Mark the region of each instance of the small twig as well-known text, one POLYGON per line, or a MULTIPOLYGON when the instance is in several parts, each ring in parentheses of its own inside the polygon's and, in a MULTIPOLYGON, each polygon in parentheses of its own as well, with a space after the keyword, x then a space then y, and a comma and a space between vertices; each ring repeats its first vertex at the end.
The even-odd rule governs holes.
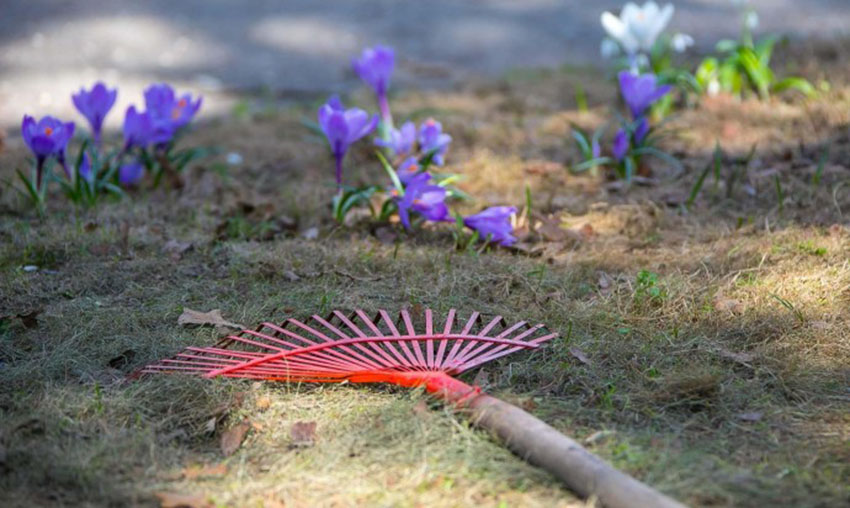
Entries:
POLYGON ((380 276, 371 278, 356 276, 339 269, 334 269, 334 273, 351 279, 356 281, 365 282, 371 282, 380 280, 384 277, 380 276))

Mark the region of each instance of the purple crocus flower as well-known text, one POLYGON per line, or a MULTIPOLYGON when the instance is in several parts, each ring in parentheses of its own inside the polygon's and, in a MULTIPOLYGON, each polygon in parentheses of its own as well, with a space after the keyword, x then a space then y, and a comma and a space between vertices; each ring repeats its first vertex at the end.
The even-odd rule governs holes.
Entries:
POLYGON ((649 132, 650 126, 648 119, 645 117, 641 117, 638 122, 634 132, 634 140, 636 144, 640 144, 645 138, 649 132))
POLYGON ((82 88, 79 92, 72 95, 72 100, 76 108, 88 121, 91 127, 95 144, 100 145, 102 127, 104 119, 115 103, 117 95, 117 89, 109 90, 102 82, 98 82, 88 91, 82 88))
POLYGON ((77 170, 79 177, 86 181, 91 182, 94 180, 94 174, 93 174, 90 160, 87 154, 83 153, 82 159, 79 166, 77 170))
POLYGON ((416 175, 420 174, 420 166, 416 158, 411 156, 404 160, 398 167, 396 171, 400 181, 403 185, 407 186, 416 175))
POLYGON ((352 67, 362 80, 374 89, 378 101, 382 119, 386 125, 391 125, 392 121, 387 96, 390 80, 394 67, 394 51, 391 47, 379 46, 372 48, 365 48, 362 52, 360 58, 352 59, 352 67))
POLYGON ((634 119, 636 119, 643 115, 648 108, 654 103, 660 99, 673 88, 669 85, 658 86, 656 76, 650 73, 642 75, 636 75, 628 71, 621 71, 618 75, 620 90, 624 100, 629 108, 634 119))
POLYGON ((123 127, 123 132, 125 143, 125 150, 135 147, 144 147, 148 145, 150 141, 153 128, 150 116, 146 113, 138 113, 135 106, 130 106, 126 111, 123 127))
POLYGON ((342 179, 342 161, 350 145, 374 130, 378 122, 377 115, 371 117, 363 110, 356 108, 345 109, 338 96, 333 96, 318 110, 318 121, 330 145, 336 164, 336 180, 338 187, 341 187, 342 179))
POLYGON ((466 226, 478 232, 482 238, 486 238, 490 236, 492 241, 496 242, 504 246, 508 246, 514 243, 517 239, 511 234, 513 230, 510 221, 510 216, 518 211, 515 207, 501 206, 496 206, 488 208, 477 214, 466 217, 463 221, 466 226))
POLYGON ((444 156, 452 139, 450 135, 443 133, 441 124, 433 119, 427 119, 420 128, 419 135, 419 142, 421 150, 425 154, 431 154, 431 162, 439 166, 444 164, 444 156))
POLYGON ((390 148, 396 156, 402 156, 411 153, 414 144, 416 140, 416 127, 413 122, 409 121, 403 124, 400 129, 392 129, 389 133, 389 140, 377 138, 373 142, 378 146, 390 148))
POLYGON ((133 161, 129 163, 121 165, 118 171, 120 183, 125 186, 134 186, 140 182, 144 174, 144 168, 142 164, 137 161, 133 161))
POLYGON ((72 122, 65 123, 52 116, 46 116, 37 122, 32 116, 25 115, 22 122, 21 132, 25 142, 36 158, 36 188, 41 188, 42 172, 43 166, 48 157, 55 155, 70 179, 71 175, 65 162, 65 152, 67 144, 73 135, 76 125, 72 122))
POLYGON ((170 124, 171 131, 175 131, 189 123, 198 111, 202 103, 202 96, 193 101, 192 95, 187 93, 178 98, 170 85, 163 83, 151 85, 144 92, 146 109, 154 125, 161 124, 170 124))
POLYGON ((621 161, 625 156, 629 148, 629 136, 625 129, 619 129, 615 135, 612 146, 612 154, 617 161, 621 161))
POLYGON ((431 221, 446 221, 450 220, 448 207, 445 203, 446 189, 437 185, 429 184, 430 177, 429 173, 420 173, 411 179, 405 190, 404 196, 398 200, 398 211, 400 219, 406 229, 410 229, 410 210, 414 211, 431 221))
POLYGON ((598 139, 594 136, 594 137, 591 142, 591 154, 592 158, 596 159, 600 157, 601 155, 601 147, 598 139))

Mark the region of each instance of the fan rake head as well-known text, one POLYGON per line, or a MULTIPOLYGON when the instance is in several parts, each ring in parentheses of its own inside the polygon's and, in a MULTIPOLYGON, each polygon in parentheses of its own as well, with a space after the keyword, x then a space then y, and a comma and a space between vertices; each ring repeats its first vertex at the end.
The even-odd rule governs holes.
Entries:
POLYGON ((459 320, 455 309, 450 309, 444 322, 435 323, 433 310, 425 309, 416 326, 410 312, 401 310, 396 321, 382 309, 372 319, 361 309, 349 314, 336 310, 326 318, 314 315, 303 322, 292 317, 279 324, 265 322, 253 329, 247 329, 224 338, 212 347, 188 347, 174 357, 143 367, 141 374, 176 372, 200 375, 210 378, 218 376, 296 382, 389 382, 407 386, 425 385, 432 392, 433 379, 443 379, 520 350, 537 348, 544 342, 557 336, 547 332, 543 324, 532 326, 523 321, 510 325, 499 315, 486 322, 477 311, 464 321, 459 320))

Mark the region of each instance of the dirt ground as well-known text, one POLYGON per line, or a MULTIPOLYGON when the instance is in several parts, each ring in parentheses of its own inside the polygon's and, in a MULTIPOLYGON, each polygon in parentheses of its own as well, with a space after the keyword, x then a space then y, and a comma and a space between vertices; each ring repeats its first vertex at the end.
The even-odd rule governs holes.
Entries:
MULTIPOLYGON (((463 176, 458 186, 476 199, 456 206, 467 213, 494 204, 524 205, 530 188, 533 220, 517 249, 456 250, 449 226, 427 227, 408 235, 398 224, 376 224, 365 218, 340 227, 331 222, 332 168, 324 141, 302 125, 313 117, 317 103, 283 103, 270 96, 244 97, 233 113, 197 126, 185 144, 216 145, 223 154, 189 169, 182 189, 143 190, 85 213, 52 196, 48 219, 35 218, 5 182, 0 189, 0 490, 5 506, 61 505, 338 506, 585 506, 548 475, 526 464, 457 415, 419 393, 385 386, 306 386, 164 376, 127 380, 128 373, 191 344, 210 345, 223 330, 177 326, 182 309, 221 310, 226 319, 245 325, 342 309, 456 308, 543 322, 562 336, 543 352, 514 355, 486 366, 477 381, 498 396, 522 406, 630 474, 692 506, 838 506, 850 502, 850 343, 846 331, 850 298, 850 232, 844 212, 850 209, 850 76, 846 68, 848 44, 838 41, 782 50, 781 69, 802 73, 823 89, 816 99, 783 96, 766 103, 715 97, 682 109, 669 120, 664 148, 683 160, 683 173, 656 164, 647 183, 624 190, 603 177, 569 174, 565 165, 579 161, 570 136, 571 124, 593 129, 609 118, 616 91, 608 76, 584 69, 513 72, 496 81, 470 82, 450 91, 400 91, 392 100, 396 119, 437 117, 454 139, 446 168, 463 176), (306 444, 291 430, 297 422, 316 422, 315 436, 306 444), (587 91, 589 110, 576 110, 576 85, 587 91), (245 434, 235 453, 224 455, 221 444, 245 434), (690 207, 686 205, 701 172, 709 174, 690 207), (243 163, 227 164, 225 153, 240 153, 243 163), (712 165, 716 142, 722 149, 719 166, 712 165)), ((364 143, 347 160, 346 182, 356 184, 386 178, 364 143)), ((9 134, 0 157, 0 177, 7 183, 28 157, 19 135, 9 134)), ((371 108, 371 98, 364 90, 349 99, 371 108)))

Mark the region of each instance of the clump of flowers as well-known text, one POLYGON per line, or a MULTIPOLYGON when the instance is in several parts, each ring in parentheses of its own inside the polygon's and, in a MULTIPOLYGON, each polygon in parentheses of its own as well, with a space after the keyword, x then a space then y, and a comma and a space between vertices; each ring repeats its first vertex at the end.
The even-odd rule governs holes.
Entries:
POLYGON ((609 156, 601 156, 600 138, 604 129, 598 130, 591 140, 581 131, 575 131, 574 135, 584 158, 583 162, 572 169, 577 172, 605 165, 613 167, 617 176, 629 183, 637 173, 643 157, 652 156, 659 158, 678 168, 680 164, 675 158, 655 147, 656 140, 649 113, 651 106, 669 94, 673 86, 659 84, 657 77, 650 73, 639 75, 626 71, 621 71, 618 75, 620 93, 628 110, 628 117, 621 117, 620 125, 613 138, 609 156))
POLYGON ((89 89, 82 88, 72 96, 73 105, 88 121, 91 136, 83 139, 74 158, 68 158, 69 144, 77 132, 74 122, 64 122, 49 115, 38 120, 28 115, 24 117, 21 128, 22 136, 35 158, 29 177, 18 170, 18 175, 24 186, 25 194, 41 214, 44 214, 48 185, 55 181, 70 200, 77 205, 94 206, 100 196, 108 194, 119 196, 124 194, 123 187, 139 184, 147 171, 154 176, 154 185, 158 185, 165 171, 179 172, 191 161, 209 152, 203 149, 175 150, 178 135, 190 122, 201 106, 201 98, 194 100, 190 94, 177 97, 173 89, 167 84, 153 85, 144 91, 146 111, 140 113, 134 105, 129 107, 125 115, 122 148, 109 150, 103 144, 103 123, 116 102, 118 91, 98 81, 89 89), (62 177, 52 171, 55 164, 62 168, 62 177))
POLYGON ((741 97, 753 93, 763 100, 769 99, 770 95, 788 90, 796 90, 808 96, 815 95, 814 87, 806 80, 800 77, 787 77, 783 79, 777 79, 770 65, 773 49, 778 38, 769 35, 756 43, 752 33, 758 27, 758 15, 746 0, 734 0, 733 4, 740 9, 741 31, 738 41, 726 39, 719 41, 716 45, 716 50, 719 55, 705 58, 698 67, 694 77, 705 94, 714 95, 722 92, 741 97))
POLYGON ((430 118, 418 125, 412 121, 405 121, 397 129, 394 125, 388 97, 389 86, 394 65, 394 51, 387 47, 365 48, 360 56, 352 61, 353 68, 363 81, 373 89, 380 114, 370 116, 366 111, 356 108, 346 109, 338 97, 333 96, 318 110, 318 125, 328 142, 334 162, 337 190, 332 203, 333 216, 340 223, 344 222, 349 212, 358 206, 367 207, 373 218, 384 222, 395 215, 406 230, 412 231, 418 222, 443 223, 454 222, 473 231, 473 241, 479 238, 505 246, 510 245, 516 240, 512 235, 510 216, 517 211, 511 207, 494 207, 469 217, 453 216, 448 203, 463 194, 450 186, 458 178, 454 175, 443 175, 432 172, 431 168, 444 165, 452 137, 444 132, 441 123, 430 118), (344 181, 344 160, 350 146, 374 131, 378 131, 374 143, 379 149, 374 153, 389 177, 391 184, 374 184, 358 187, 347 186, 344 181))

